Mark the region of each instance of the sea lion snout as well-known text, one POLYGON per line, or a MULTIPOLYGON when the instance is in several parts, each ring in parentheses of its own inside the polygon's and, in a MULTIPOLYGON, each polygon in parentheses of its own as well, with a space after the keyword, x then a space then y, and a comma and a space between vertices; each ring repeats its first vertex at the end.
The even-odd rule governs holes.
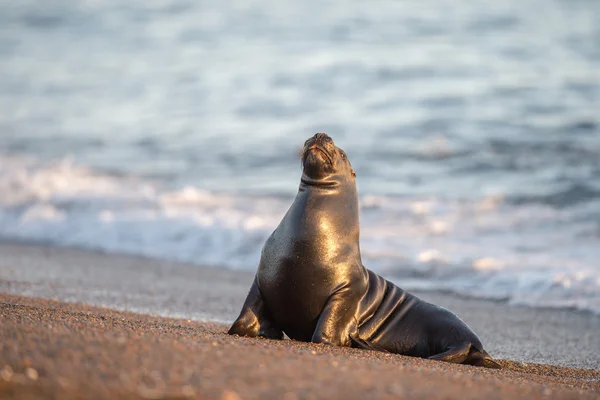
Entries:
POLYGON ((318 147, 327 149, 332 148, 336 148, 332 138, 328 134, 324 133, 317 133, 308 139, 305 143, 305 148, 310 149, 318 147))
POLYGON ((318 141, 324 142, 328 141, 333 143, 333 141, 331 137, 325 133, 317 133, 312 137, 316 140, 314 141, 320 142, 318 141))
POLYGON ((335 146, 332 138, 325 133, 317 133, 305 142, 303 153, 303 161, 309 160, 311 163, 315 162, 328 164, 329 166, 333 166, 335 154, 335 146))

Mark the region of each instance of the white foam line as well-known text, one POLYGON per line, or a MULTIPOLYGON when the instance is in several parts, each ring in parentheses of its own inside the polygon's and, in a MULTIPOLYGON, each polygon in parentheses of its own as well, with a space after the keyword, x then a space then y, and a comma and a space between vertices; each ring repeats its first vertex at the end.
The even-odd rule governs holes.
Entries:
MULTIPOLYGON (((455 289, 479 297, 506 298, 514 303, 536 306, 569 307, 600 312, 600 271, 597 267, 597 238, 584 234, 595 227, 585 216, 594 211, 591 205, 562 209, 533 205, 512 206, 496 198, 473 201, 454 201, 431 198, 396 198, 367 195, 362 198, 361 231, 361 248, 365 266, 398 280, 401 286, 410 288, 455 289)), ((256 267, 264 241, 277 225, 289 206, 289 200, 265 197, 248 197, 211 193, 190 186, 174 191, 165 190, 155 183, 129 177, 115 177, 99 174, 67 161, 47 165, 28 159, 0 156, 0 237, 117 252, 253 271, 256 267)))

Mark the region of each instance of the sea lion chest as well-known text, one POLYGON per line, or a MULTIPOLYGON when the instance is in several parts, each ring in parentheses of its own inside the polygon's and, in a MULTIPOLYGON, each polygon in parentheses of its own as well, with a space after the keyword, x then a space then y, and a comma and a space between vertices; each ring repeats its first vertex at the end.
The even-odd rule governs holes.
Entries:
POLYGON ((314 209, 309 213, 304 213, 302 208, 292 208, 266 242, 262 250, 261 259, 257 273, 257 283, 262 296, 273 318, 291 339, 310 341, 320 315, 330 296, 348 277, 348 259, 354 256, 355 251, 352 245, 343 238, 348 236, 338 233, 344 227, 314 209))

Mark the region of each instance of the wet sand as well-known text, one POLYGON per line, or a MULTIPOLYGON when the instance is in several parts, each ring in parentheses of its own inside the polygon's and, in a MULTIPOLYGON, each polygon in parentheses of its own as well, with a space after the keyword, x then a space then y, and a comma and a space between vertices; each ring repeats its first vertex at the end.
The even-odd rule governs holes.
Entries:
MULTIPOLYGON (((253 272, 237 271, 122 255, 117 255, 54 247, 0 243, 0 292, 86 304, 157 316, 216 322, 231 323, 238 314, 253 278, 253 272)), ((489 353, 496 358, 582 368, 600 369, 600 316, 567 310, 541 309, 512 306, 499 302, 463 298, 442 293, 416 293, 418 296, 453 311, 477 333, 489 353)))
POLYGON ((187 398, 232 399, 386 398, 445 399, 553 398, 600 399, 600 371, 504 361, 499 362, 505 367, 501 371, 445 363, 357 349, 336 348, 287 340, 279 341, 233 337, 225 334, 226 326, 220 324, 163 318, 67 303, 2 294, 0 300, 0 398, 15 399, 58 398, 63 399, 112 398, 179 399, 187 398))

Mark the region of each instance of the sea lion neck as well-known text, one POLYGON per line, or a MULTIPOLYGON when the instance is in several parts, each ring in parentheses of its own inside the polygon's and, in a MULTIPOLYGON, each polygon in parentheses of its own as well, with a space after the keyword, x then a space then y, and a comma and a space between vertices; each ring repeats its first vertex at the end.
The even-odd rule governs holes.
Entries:
POLYGON ((330 260, 348 257, 360 259, 359 240, 359 208, 358 195, 355 183, 348 180, 339 181, 335 180, 313 180, 303 177, 293 204, 288 212, 290 220, 298 221, 287 226, 293 226, 294 237, 302 243, 309 242, 316 243, 320 253, 320 258, 330 260), (340 243, 350 244, 350 247, 339 246, 340 243), (335 243, 327 246, 323 247, 322 243, 335 243))
POLYGON ((337 218, 340 211, 343 215, 344 223, 351 221, 358 223, 359 213, 358 191, 354 180, 344 179, 321 179, 317 180, 303 175, 299 187, 295 202, 296 206, 301 208, 311 203, 318 204, 318 206, 313 205, 309 206, 313 210, 318 207, 322 219, 326 214, 333 219, 337 218))
POLYGON ((324 190, 331 189, 356 191, 356 184, 354 180, 343 174, 339 173, 334 173, 323 177, 315 178, 310 176, 303 171, 301 178, 300 189, 304 186, 307 188, 323 189, 324 190))
POLYGON ((301 180, 300 189, 305 188, 305 189, 312 188, 318 188, 326 190, 329 189, 334 189, 341 186, 341 182, 337 180, 327 179, 315 179, 307 176, 303 174, 301 180))

